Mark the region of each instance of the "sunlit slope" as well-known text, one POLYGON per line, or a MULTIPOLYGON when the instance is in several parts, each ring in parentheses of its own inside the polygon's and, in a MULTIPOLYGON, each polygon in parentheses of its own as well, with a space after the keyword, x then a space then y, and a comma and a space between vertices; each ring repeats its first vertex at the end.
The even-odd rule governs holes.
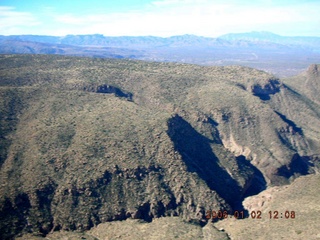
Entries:
POLYGON ((260 219, 250 217, 243 220, 227 219, 215 224, 216 228, 224 228, 229 235, 231 239, 237 240, 246 239, 281 239, 281 238, 298 240, 299 239, 319 239, 320 237, 318 226, 320 222, 319 216, 320 212, 319 204, 318 204, 320 196, 318 189, 320 182, 320 174, 305 176, 295 180, 290 186, 274 187, 264 191, 256 196, 250 197, 244 201, 244 205, 253 216, 259 211, 261 212, 260 219))
POLYGON ((97 59, 39 55, 3 55, 0 59, 0 101, 1 145, 0 160, 1 231, 4 237, 29 231, 45 234, 53 230, 63 230, 88 229, 102 222, 131 218, 149 220, 162 216, 180 216, 184 218, 205 221, 205 210, 210 209, 224 209, 230 211, 238 207, 244 197, 258 193, 270 185, 281 185, 300 175, 317 171, 319 148, 319 128, 318 105, 309 105, 309 97, 292 93, 282 81, 264 72, 248 68, 234 66, 226 67, 204 67, 186 64, 160 63, 125 60, 97 59), (289 115, 293 112, 301 112, 301 106, 307 106, 301 119, 298 114, 289 115))

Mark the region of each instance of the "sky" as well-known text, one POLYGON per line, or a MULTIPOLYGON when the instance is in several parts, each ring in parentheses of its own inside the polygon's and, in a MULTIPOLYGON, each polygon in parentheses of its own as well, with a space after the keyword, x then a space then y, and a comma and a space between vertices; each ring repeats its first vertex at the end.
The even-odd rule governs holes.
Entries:
POLYGON ((17 35, 24 34, 43 35, 64 36, 68 34, 102 34, 106 36, 154 36, 167 37, 177 35, 191 34, 208 37, 217 37, 229 33, 238 33, 256 31, 267 31, 286 36, 320 36, 320 0, 198 0, 0 0, 0 35, 17 35))

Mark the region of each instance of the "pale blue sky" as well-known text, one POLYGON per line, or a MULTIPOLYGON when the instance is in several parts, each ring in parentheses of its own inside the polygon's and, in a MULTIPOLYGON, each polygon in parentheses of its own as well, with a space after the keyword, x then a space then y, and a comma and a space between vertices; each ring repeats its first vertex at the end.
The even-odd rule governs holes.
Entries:
POLYGON ((107 36, 145 36, 150 35, 163 37, 186 34, 193 34, 202 36, 215 37, 228 33, 259 31, 268 31, 287 36, 320 36, 320 0, 258 0, 254 1, 250 0, 148 0, 78 0, 74 1, 70 0, 0 0, 0 35, 27 34, 50 35, 63 36, 69 34, 103 34, 107 36))

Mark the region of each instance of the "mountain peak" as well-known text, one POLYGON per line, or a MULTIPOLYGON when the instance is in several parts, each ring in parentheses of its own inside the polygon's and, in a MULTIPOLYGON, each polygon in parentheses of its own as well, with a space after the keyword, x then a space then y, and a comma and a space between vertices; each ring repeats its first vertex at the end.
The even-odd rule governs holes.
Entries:
POLYGON ((311 76, 318 77, 319 75, 319 66, 317 64, 313 64, 311 65, 310 65, 307 71, 308 75, 311 76))

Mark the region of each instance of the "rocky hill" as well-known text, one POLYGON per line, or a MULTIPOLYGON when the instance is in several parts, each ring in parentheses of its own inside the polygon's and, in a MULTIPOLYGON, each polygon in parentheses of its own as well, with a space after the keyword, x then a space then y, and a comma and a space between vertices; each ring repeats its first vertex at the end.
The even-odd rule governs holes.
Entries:
MULTIPOLYGON (((312 89, 318 87, 319 78, 316 73, 308 77, 319 66, 315 65, 295 80, 281 79, 261 71, 240 66, 218 67, 208 67, 186 64, 107 59, 69 57, 53 55, 1 55, 0 60, 0 167, 0 231, 2 239, 9 239, 20 234, 45 235, 54 231, 88 230, 101 223, 119 220, 140 219, 150 223, 154 218, 174 216, 199 224, 195 231, 203 231, 198 227, 206 224, 206 211, 210 209, 231 212, 243 209, 242 202, 244 198, 258 193, 270 186, 288 184, 299 176, 317 172, 319 168, 320 130, 319 105, 312 89), (295 81, 299 80, 311 88, 307 89, 296 88, 295 81)), ((180 224, 178 219, 171 224, 180 224)))

